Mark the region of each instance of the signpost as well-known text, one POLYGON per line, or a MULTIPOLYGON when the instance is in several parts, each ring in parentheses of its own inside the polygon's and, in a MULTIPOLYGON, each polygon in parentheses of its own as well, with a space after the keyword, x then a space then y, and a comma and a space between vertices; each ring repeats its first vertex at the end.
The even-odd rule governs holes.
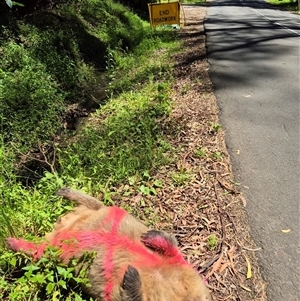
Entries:
POLYGON ((149 3, 148 5, 151 24, 152 28, 153 27, 160 25, 180 25, 180 3, 178 2, 172 2, 168 3, 149 3))

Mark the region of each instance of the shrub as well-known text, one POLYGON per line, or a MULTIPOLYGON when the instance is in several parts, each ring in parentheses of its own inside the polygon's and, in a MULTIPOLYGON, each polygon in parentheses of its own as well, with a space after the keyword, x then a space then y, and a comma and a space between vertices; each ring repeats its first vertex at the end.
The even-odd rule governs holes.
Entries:
POLYGON ((58 89, 58 85, 47 72, 42 64, 33 60, 28 54, 25 48, 12 42, 4 47, 5 51, 0 58, 0 63, 3 68, 0 73, 0 112, 2 133, 4 141, 9 141, 17 143, 22 148, 28 148, 38 144, 39 142, 48 140, 56 131, 59 126, 59 117, 62 111, 64 95, 58 89))

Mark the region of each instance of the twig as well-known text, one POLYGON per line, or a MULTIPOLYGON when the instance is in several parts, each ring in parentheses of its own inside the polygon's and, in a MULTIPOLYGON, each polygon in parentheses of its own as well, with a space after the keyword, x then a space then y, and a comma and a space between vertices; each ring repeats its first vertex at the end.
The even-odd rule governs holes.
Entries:
POLYGON ((22 152, 11 142, 12 147, 20 154, 26 158, 28 159, 37 161, 45 164, 49 166, 51 171, 51 173, 55 174, 54 164, 56 156, 56 151, 54 145, 53 148, 53 162, 51 163, 50 164, 46 155, 46 152, 43 150, 41 145, 39 145, 39 150, 42 155, 44 159, 43 160, 32 156, 27 154, 25 154, 22 152))
POLYGON ((50 164, 46 155, 46 152, 42 149, 42 145, 39 145, 39 149, 41 153, 42 154, 44 159, 44 163, 45 163, 50 167, 51 173, 55 174, 54 163, 55 162, 56 152, 55 147, 53 147, 53 160, 51 165, 51 162, 50 164))
POLYGON ((239 246, 243 249, 250 251, 257 252, 255 251, 260 251, 261 249, 261 247, 253 249, 251 248, 246 247, 241 244, 237 238, 236 237, 236 241, 239 246))
POLYGON ((223 221, 222 217, 224 214, 224 212, 222 208, 221 207, 221 202, 219 196, 217 192, 216 183, 212 184, 214 185, 215 194, 217 199, 218 205, 217 203, 218 210, 220 214, 220 220, 222 231, 222 240, 219 248, 219 252, 221 252, 223 247, 223 242, 224 242, 226 237, 224 224, 223 221))

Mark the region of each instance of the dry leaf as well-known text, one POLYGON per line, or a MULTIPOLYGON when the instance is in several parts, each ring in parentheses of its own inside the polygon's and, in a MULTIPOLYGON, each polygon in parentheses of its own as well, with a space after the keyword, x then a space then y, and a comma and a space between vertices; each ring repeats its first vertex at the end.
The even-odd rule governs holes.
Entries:
POLYGON ((246 197, 240 196, 240 198, 242 202, 244 207, 246 207, 247 203, 246 199, 244 198, 246 197))
POLYGON ((226 263, 222 264, 219 270, 220 274, 229 266, 229 262, 224 262, 226 263))
POLYGON ((249 292, 251 292, 251 289, 241 284, 240 285, 239 283, 240 287, 249 292))
POLYGON ((133 196, 132 202, 137 203, 135 204, 140 204, 141 198, 142 200, 142 196, 143 195, 140 194, 136 195, 134 198, 133 196))
POLYGON ((222 252, 219 258, 213 265, 212 269, 208 274, 206 277, 208 278, 215 272, 220 268, 223 257, 223 253, 222 252))
POLYGON ((233 262, 235 257, 236 257, 234 254, 237 248, 235 247, 237 246, 232 246, 230 250, 228 251, 228 255, 230 262, 233 268, 234 265, 233 262))
POLYGON ((244 255, 245 258, 247 263, 247 279, 251 278, 252 276, 251 266, 250 262, 246 256, 244 255))

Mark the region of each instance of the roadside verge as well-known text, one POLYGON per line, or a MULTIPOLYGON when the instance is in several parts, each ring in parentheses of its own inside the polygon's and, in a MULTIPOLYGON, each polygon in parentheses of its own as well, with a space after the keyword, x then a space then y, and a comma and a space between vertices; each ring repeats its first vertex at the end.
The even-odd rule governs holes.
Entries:
POLYGON ((244 208, 247 200, 238 192, 238 184, 234 182, 229 155, 226 148, 222 127, 219 123, 217 102, 213 92, 213 87, 209 77, 209 66, 206 58, 205 39, 203 27, 203 21, 206 12, 204 7, 188 5, 183 7, 185 12, 186 24, 179 33, 186 46, 186 50, 175 57, 173 98, 173 110, 165 130, 170 142, 178 151, 178 161, 176 165, 158 171, 159 178, 163 177, 165 183, 169 183, 152 199, 159 210, 158 215, 164 216, 157 227, 171 230, 176 236, 184 253, 190 262, 194 264, 207 280, 215 300, 266 300, 265 293, 265 284, 260 273, 255 254, 260 249, 255 246, 251 237, 244 208))

